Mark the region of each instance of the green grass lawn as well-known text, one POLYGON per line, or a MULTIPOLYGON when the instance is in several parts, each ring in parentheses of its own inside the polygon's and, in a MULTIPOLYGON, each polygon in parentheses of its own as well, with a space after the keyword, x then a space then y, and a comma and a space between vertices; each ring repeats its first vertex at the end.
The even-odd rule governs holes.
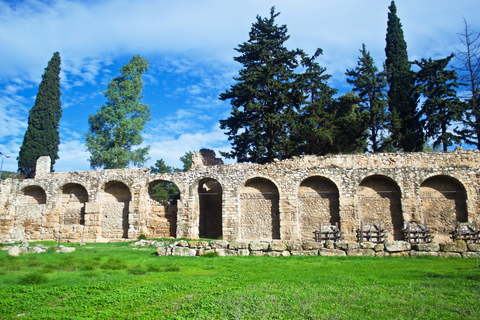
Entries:
POLYGON ((323 257, 319 256, 297 257, 157 257, 153 247, 135 249, 128 243, 76 245, 76 251, 67 255, 51 252, 13 257, 0 250, 0 318, 5 319, 239 319, 480 319, 480 269, 476 269, 476 259, 424 257, 416 258, 386 257, 323 257))

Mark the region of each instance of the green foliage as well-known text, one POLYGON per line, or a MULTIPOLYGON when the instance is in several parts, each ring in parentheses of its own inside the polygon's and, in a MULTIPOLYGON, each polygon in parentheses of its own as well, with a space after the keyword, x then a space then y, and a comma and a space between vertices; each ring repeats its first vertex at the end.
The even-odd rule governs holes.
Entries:
POLYGON ((166 181, 161 181, 155 185, 152 189, 151 196, 156 200, 163 204, 167 204, 169 203, 175 205, 180 197, 180 192, 177 186, 173 183, 166 181))
POLYGON ((357 93, 361 100, 359 104, 361 111, 366 111, 368 115, 367 125, 368 125, 370 145, 372 152, 376 153, 381 150, 382 136, 382 131, 385 129, 387 117, 386 110, 386 96, 384 92, 387 84, 385 78, 385 74, 378 71, 370 54, 366 49, 364 43, 360 51, 362 55, 359 59, 357 67, 353 70, 347 70, 345 74, 349 77, 346 81, 354 86, 353 90, 357 93))
POLYGON ((157 160, 154 166, 150 167, 150 172, 154 174, 161 173, 171 173, 178 172, 179 170, 170 166, 166 165, 163 159, 158 159, 160 160, 157 160))
POLYGON ((272 6, 268 19, 258 16, 250 32, 250 39, 242 44, 236 49, 241 55, 233 59, 242 64, 243 68, 239 72, 239 76, 234 79, 238 82, 220 96, 220 100, 230 100, 232 107, 231 115, 225 120, 220 120, 220 128, 227 131, 228 138, 231 142, 233 151, 226 153, 220 153, 226 158, 236 158, 238 162, 268 163, 277 158, 281 159, 285 157, 285 150, 288 145, 289 132, 296 119, 294 109, 298 107, 302 98, 302 92, 296 83, 297 77, 295 70, 298 66, 297 58, 301 57, 301 50, 289 50, 283 45, 289 38, 286 25, 279 26, 275 22, 275 18, 279 15, 272 6))
POLYGON ((193 151, 187 151, 181 158, 180 156, 180 160, 183 164, 183 170, 184 172, 189 170, 190 169, 192 165, 192 161, 193 151))
POLYGON ((446 58, 437 60, 427 59, 413 62, 421 68, 417 75, 417 92, 423 95, 424 99, 421 111, 423 116, 422 120, 422 124, 425 130, 426 138, 434 138, 433 145, 433 150, 442 144, 443 151, 447 152, 447 147, 455 143, 460 143, 460 139, 451 132, 450 128, 453 122, 461 120, 461 116, 463 109, 463 105, 457 96, 456 89, 460 86, 457 82, 458 77, 455 71, 446 69, 453 56, 453 54, 446 58))
POLYGON ((29 178, 33 177, 35 173, 36 163, 37 159, 42 156, 49 156, 51 160, 51 168, 52 172, 56 160, 59 159, 58 152, 58 147, 60 143, 59 128, 59 122, 62 115, 61 102, 60 98, 61 94, 60 89, 60 67, 61 61, 59 53, 55 52, 52 58, 49 62, 42 77, 35 103, 29 113, 28 125, 18 157, 18 172, 29 178))
POLYGON ((89 160, 92 168, 102 168, 106 169, 125 168, 132 164, 136 166, 142 166, 148 158, 149 147, 137 148, 143 141, 141 134, 147 121, 150 120, 150 110, 147 105, 139 102, 142 98, 143 83, 142 76, 149 68, 147 60, 137 55, 120 69, 121 75, 112 80, 104 93, 108 103, 101 107, 99 111, 94 115, 89 116, 89 131, 85 134, 87 150, 92 154, 89 160))
POLYGON ((417 111, 418 94, 415 91, 415 79, 414 74, 410 69, 412 64, 408 61, 407 46, 403 34, 402 26, 398 17, 395 3, 393 0, 389 8, 387 27, 386 42, 385 54, 386 52, 385 70, 389 87, 388 92, 388 99, 389 117, 388 128, 391 134, 391 141, 394 147, 407 152, 422 151, 424 140, 422 128, 420 121, 420 115, 417 111))
POLYGON ((41 272, 34 271, 34 272, 26 274, 19 279, 19 284, 26 285, 34 285, 46 283, 48 282, 48 278, 47 277, 44 273, 39 273, 41 272))
POLYGON ((147 236, 145 234, 141 234, 138 236, 138 240, 147 240, 147 236))
POLYGON ((22 174, 17 172, 3 171, 2 172, 0 179, 1 180, 10 178, 13 179, 17 179, 21 180, 25 178, 26 177, 22 174))

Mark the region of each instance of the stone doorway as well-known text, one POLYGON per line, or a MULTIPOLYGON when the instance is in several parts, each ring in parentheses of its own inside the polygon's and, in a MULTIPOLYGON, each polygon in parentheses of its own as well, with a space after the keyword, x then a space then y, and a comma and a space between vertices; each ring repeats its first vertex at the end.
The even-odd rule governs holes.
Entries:
POLYGON ((222 196, 223 190, 221 185, 217 180, 208 178, 206 179, 202 179, 199 183, 198 190, 199 212, 199 238, 211 238, 215 239, 221 237, 223 233, 222 228, 222 196))
POLYGON ((105 189, 103 205, 103 210, 101 222, 102 236, 104 238, 114 239, 123 238, 128 238, 129 220, 129 206, 131 198, 131 193, 128 187, 122 182, 113 181, 106 184, 105 189))

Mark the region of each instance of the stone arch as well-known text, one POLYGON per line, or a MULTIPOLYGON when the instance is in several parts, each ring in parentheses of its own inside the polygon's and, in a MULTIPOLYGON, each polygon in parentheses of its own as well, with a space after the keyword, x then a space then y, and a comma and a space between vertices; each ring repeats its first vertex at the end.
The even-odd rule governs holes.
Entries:
POLYGON ((336 223, 340 223, 339 204, 339 191, 336 185, 329 179, 319 176, 314 176, 306 178, 302 181, 298 189, 298 198, 299 218, 300 234, 303 239, 313 239, 315 230, 318 230, 320 222, 324 225, 335 225, 336 223))
POLYGON ((223 197, 223 189, 218 180, 211 178, 204 178, 199 181, 197 190, 198 194, 199 216, 199 238, 217 238, 221 237, 223 233, 222 228, 222 209, 223 205, 222 201, 223 197))
POLYGON ((62 208, 60 215, 60 225, 85 225, 85 203, 88 202, 88 193, 84 186, 80 184, 76 183, 66 183, 61 189, 61 201, 60 201, 62 208))
POLYGON ((160 238, 167 237, 176 237, 177 223, 177 215, 178 211, 177 202, 180 196, 180 192, 177 185, 171 181, 163 180, 152 180, 148 186, 148 209, 147 222, 148 236, 160 238))
POLYGON ((111 181, 104 185, 103 213, 101 221, 101 230, 103 238, 128 238, 129 220, 129 209, 131 197, 130 189, 123 182, 115 181, 111 181))
POLYGON ((44 189, 42 187, 38 186, 28 186, 22 189, 21 198, 21 205, 43 204, 46 204, 46 193, 44 189))
POLYGON ((467 193, 462 183, 452 177, 444 175, 428 177, 420 186, 419 191, 423 219, 427 222, 428 227, 433 231, 436 237, 436 241, 449 240, 449 232, 454 230, 457 221, 462 222, 468 222, 467 203, 467 193))
POLYGON ((362 180, 357 189, 359 219, 364 221, 364 225, 378 225, 380 220, 382 225, 389 234, 387 238, 391 240, 403 240, 403 234, 402 230, 404 225, 401 203, 401 189, 395 181, 388 177, 380 175, 373 175, 362 180))
POLYGON ((277 186, 270 180, 258 177, 246 181, 241 190, 240 197, 240 213, 241 217, 240 226, 240 231, 242 239, 254 239, 263 240, 280 239, 280 225, 279 202, 279 192, 277 186))

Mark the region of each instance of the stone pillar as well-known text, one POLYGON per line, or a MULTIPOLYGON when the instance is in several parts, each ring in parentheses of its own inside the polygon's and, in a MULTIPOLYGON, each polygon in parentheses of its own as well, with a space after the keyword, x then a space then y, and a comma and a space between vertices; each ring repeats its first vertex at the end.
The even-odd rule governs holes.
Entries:
POLYGON ((51 174, 51 160, 49 156, 41 156, 43 157, 39 157, 36 163, 35 179, 42 179, 47 177, 50 172, 51 174))

